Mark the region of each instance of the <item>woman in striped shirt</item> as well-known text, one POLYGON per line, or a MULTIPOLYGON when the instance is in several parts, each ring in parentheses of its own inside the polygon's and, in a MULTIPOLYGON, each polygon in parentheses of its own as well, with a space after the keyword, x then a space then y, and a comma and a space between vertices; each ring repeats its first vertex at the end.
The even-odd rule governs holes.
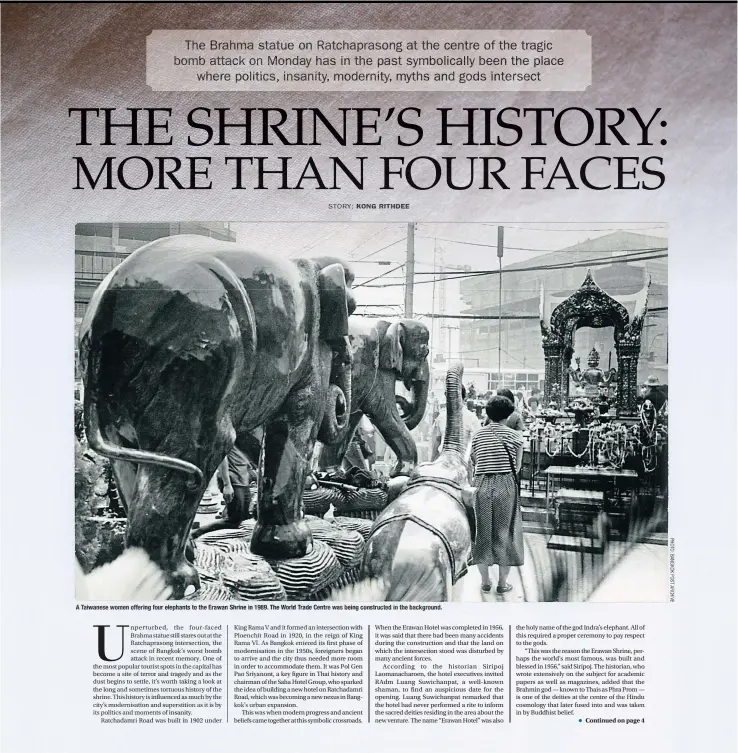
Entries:
POLYGON ((474 466, 476 493, 475 505, 476 523, 476 536, 473 549, 475 562, 478 566, 482 581, 482 592, 490 592, 489 566, 497 564, 499 568, 497 594, 508 593, 513 588, 507 581, 511 566, 523 565, 523 543, 522 520, 517 491, 517 474, 522 463, 523 441, 521 433, 508 427, 506 421, 514 411, 514 405, 507 397, 495 396, 487 403, 486 410, 490 422, 473 436, 471 448, 471 460, 474 466))

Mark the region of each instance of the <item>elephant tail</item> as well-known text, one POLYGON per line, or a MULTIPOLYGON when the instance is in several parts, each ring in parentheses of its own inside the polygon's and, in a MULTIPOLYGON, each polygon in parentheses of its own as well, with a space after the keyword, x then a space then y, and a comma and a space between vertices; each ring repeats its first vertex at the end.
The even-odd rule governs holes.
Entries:
POLYGON ((88 444, 97 453, 108 458, 136 463, 150 464, 169 468, 183 472, 191 476, 190 485, 194 488, 199 488, 203 483, 204 478, 201 470, 193 464, 170 456, 138 449, 127 448, 112 444, 104 438, 101 431, 96 401, 90 390, 85 390, 85 412, 88 444))

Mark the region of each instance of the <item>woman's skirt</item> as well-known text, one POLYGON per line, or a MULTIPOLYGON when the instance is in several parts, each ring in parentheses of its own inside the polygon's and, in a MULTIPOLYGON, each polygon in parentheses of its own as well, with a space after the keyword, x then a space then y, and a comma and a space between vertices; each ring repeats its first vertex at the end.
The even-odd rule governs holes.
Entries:
POLYGON ((506 474, 484 474, 476 477, 476 495, 475 504, 476 526, 476 536, 473 546, 474 563, 483 565, 520 566, 524 564, 524 552, 522 518, 518 497, 516 478, 511 472, 506 474))

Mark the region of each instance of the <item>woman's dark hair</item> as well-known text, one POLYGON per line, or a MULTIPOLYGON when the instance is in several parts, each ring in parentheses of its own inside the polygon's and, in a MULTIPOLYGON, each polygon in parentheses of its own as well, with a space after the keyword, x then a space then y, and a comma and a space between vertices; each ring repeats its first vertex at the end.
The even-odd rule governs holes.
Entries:
POLYGON ((502 388, 497 390, 497 396, 501 396, 507 398, 512 402, 514 407, 515 401, 514 396, 511 390, 507 388, 502 388))
POLYGON ((501 421, 507 419, 514 411, 514 404, 509 398, 499 395, 491 398, 486 405, 486 411, 487 415, 491 421, 501 421))
POLYGON ((466 399, 466 394, 467 394, 465 386, 462 383, 461 390, 461 396, 463 401, 467 400, 466 399))

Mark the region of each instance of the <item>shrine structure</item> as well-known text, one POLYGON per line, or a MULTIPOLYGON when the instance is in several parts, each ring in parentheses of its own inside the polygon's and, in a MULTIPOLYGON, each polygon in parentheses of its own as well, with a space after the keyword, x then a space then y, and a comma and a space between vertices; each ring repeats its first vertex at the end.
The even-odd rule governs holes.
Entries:
POLYGON ((617 375, 611 374, 603 382, 616 378, 617 386, 615 405, 618 416, 634 416, 637 412, 638 383, 637 370, 641 344, 641 334, 647 310, 650 275, 636 299, 634 312, 631 318, 625 306, 598 287, 589 269, 580 288, 553 309, 549 318, 545 313, 545 290, 541 288, 540 322, 545 361, 544 405, 555 403, 562 409, 571 401, 570 390, 571 362, 574 351, 574 339, 576 331, 582 327, 600 328, 613 326, 617 363, 617 375))

